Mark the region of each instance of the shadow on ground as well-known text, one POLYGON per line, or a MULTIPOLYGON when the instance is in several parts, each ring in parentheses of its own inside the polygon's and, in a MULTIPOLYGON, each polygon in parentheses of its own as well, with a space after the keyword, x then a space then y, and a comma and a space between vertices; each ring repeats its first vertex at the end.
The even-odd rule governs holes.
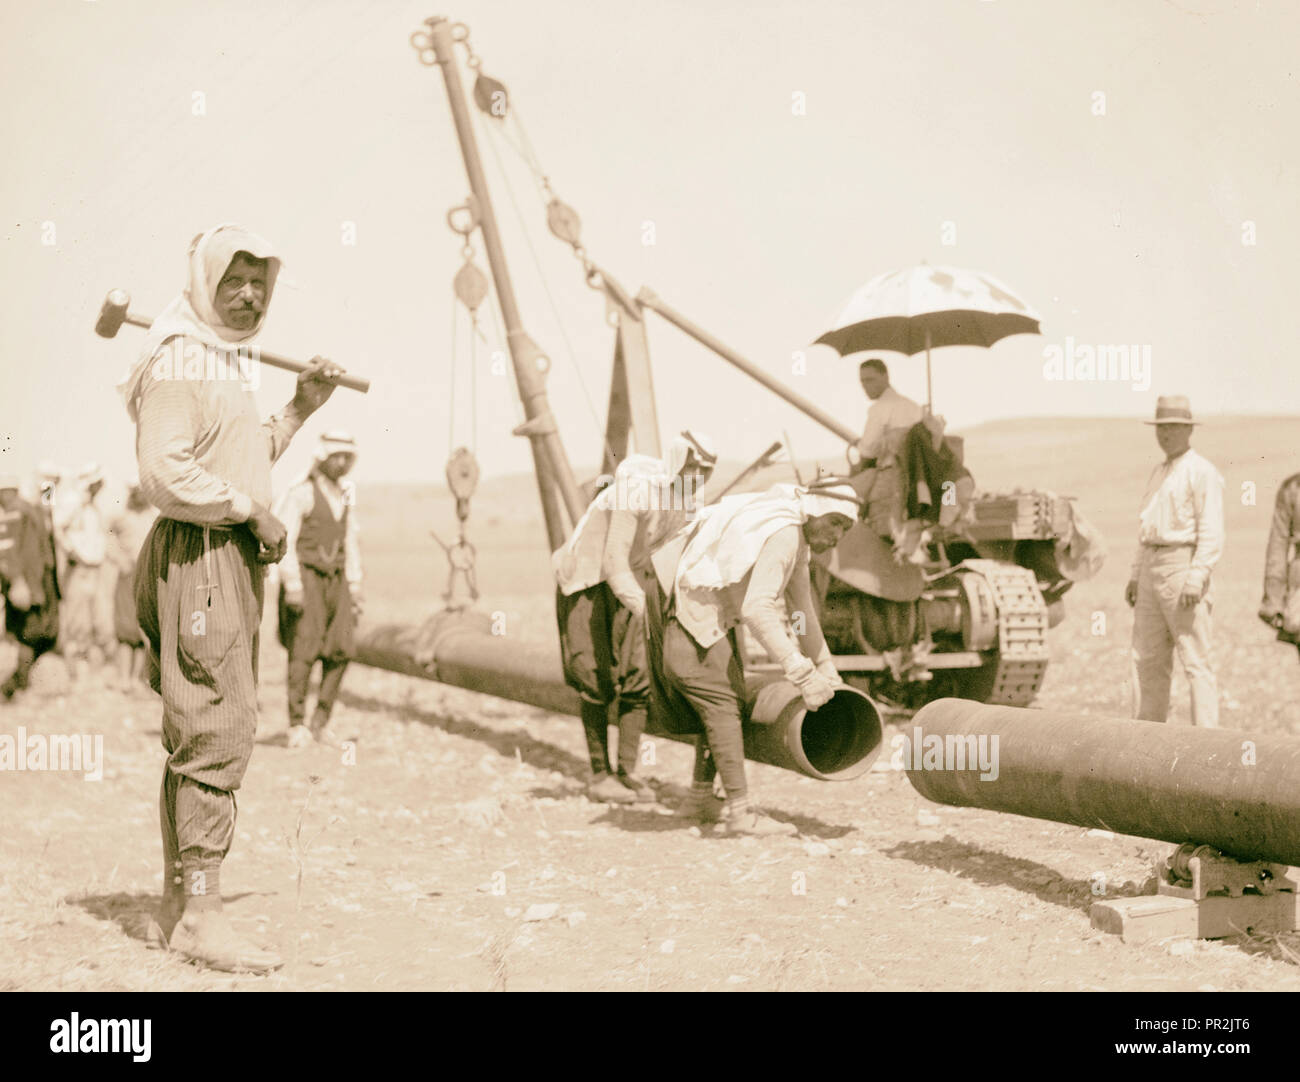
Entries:
MULTIPOLYGON (((477 724, 445 713, 423 709, 410 702, 396 703, 343 690, 339 699, 351 708, 385 716, 398 720, 428 725, 454 735, 486 744, 504 758, 519 759, 537 769, 559 772, 585 785, 590 780, 590 766, 586 759, 576 756, 521 729, 503 731, 487 725, 477 724)), ((662 832, 667 830, 689 828, 690 824, 652 813, 628 817, 621 806, 610 806, 603 817, 596 819, 632 832, 662 832)), ((794 823, 801 835, 825 838, 841 837, 854 831, 852 826, 828 823, 809 815, 766 809, 773 818, 794 823)), ((687 787, 661 781, 656 788, 661 802, 672 808, 686 797, 687 787)), ((529 793, 534 797, 571 798, 577 794, 565 788, 535 788, 529 793)), ((263 743, 284 745, 283 733, 266 737, 263 743)), ((540 717, 543 713, 532 708, 521 707, 540 717)))
MULTIPOLYGON (((591 770, 587 761, 522 730, 501 731, 493 727, 474 723, 461 718, 423 709, 411 703, 397 703, 345 691, 340 692, 340 701, 355 709, 388 716, 397 720, 425 724, 451 734, 486 744, 503 757, 514 760, 517 756, 533 768, 556 771, 585 782, 591 770)), ((519 707, 540 714, 534 707, 519 707)))
MULTIPOLYGON (((157 912, 159 907, 159 895, 155 892, 127 892, 121 891, 116 893, 67 897, 65 903, 79 907, 95 918, 116 924, 126 936, 142 942, 147 942, 146 933, 149 921, 157 912)), ((265 892, 245 892, 224 896, 223 901, 228 904, 247 897, 257 896, 265 892)))
MULTIPOLYGON (((1009 886, 1051 904, 1087 913, 1099 897, 1093 893, 1093 881, 1086 879, 1067 879, 1046 865, 967 843, 946 835, 942 841, 904 841, 881 851, 883 855, 935 868, 989 886, 1009 886)), ((1129 897, 1155 893, 1154 879, 1143 885, 1127 884, 1107 892, 1106 897, 1129 897)))

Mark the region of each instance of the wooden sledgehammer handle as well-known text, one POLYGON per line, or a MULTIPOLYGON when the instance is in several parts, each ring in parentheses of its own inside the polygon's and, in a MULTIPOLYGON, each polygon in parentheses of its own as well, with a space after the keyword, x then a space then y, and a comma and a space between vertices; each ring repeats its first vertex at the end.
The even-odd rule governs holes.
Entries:
MULTIPOLYGON (((105 338, 113 338, 123 323, 147 329, 152 326, 152 321, 128 312, 129 297, 123 290, 113 290, 106 297, 95 326, 96 333, 105 338)), ((276 368, 300 374, 309 367, 306 363, 255 347, 249 347, 250 355, 256 360, 276 368)), ((366 393, 370 387, 370 381, 361 377, 345 374, 336 381, 338 386, 366 393)))
MULTIPOLYGON (((254 355, 256 359, 270 366, 299 374, 309 366, 305 363, 264 350, 258 350, 254 355)), ((370 385, 370 380, 360 377, 344 374, 338 378, 337 385, 364 393, 368 392, 370 385)))

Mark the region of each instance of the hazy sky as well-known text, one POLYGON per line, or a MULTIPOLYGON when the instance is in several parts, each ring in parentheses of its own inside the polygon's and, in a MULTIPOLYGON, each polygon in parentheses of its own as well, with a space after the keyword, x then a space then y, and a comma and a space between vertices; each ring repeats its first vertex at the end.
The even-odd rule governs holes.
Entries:
MULTIPOLYGON (((1001 278, 1041 312, 1044 335, 935 353, 936 408, 958 426, 1011 415, 1151 415, 1156 393, 1187 392, 1197 412, 1300 412, 1300 384, 1292 373, 1300 113, 1294 70, 1300 4, 1208 0, 862 0, 488 3, 462 0, 451 13, 467 24, 484 70, 505 83, 555 191, 580 213, 590 254, 633 291, 644 285, 857 429, 866 411, 853 362, 809 346, 860 283, 883 271, 923 261, 983 269, 1001 278), (1151 386, 1044 379, 1044 348, 1067 342, 1150 347, 1151 386), (790 370, 797 349, 808 349, 806 376, 790 370)), ((133 431, 112 388, 142 339, 132 327, 108 343, 91 331, 106 290, 127 287, 138 311, 152 316, 182 287, 187 242, 217 221, 237 221, 273 240, 286 261, 261 344, 293 355, 325 354, 374 380, 368 397, 340 390, 309 428, 350 427, 361 444, 358 479, 440 479, 450 444, 471 441, 468 338, 462 321, 455 417, 450 416, 452 278, 461 256, 443 216, 469 192, 438 70, 421 65, 407 38, 434 10, 410 1, 5 0, 0 48, 4 208, 0 469, 28 470, 43 456, 72 467, 96 457, 116 476, 134 470, 133 431)), ((526 325, 555 363, 548 387, 573 461, 597 461, 613 343, 601 295, 586 288, 573 255, 550 234, 528 169, 480 114, 480 137, 526 325), (563 323, 557 323, 498 164, 498 152, 563 323)), ((799 455, 840 460, 837 440, 650 315, 660 420, 665 434, 690 424, 715 434, 726 458, 748 458, 787 429, 799 455)), ((522 416, 508 381, 479 352, 477 450, 486 474, 528 469, 527 443, 508 434, 522 416)), ((924 360, 885 354, 901 391, 924 395, 924 360)), ((258 396, 266 414, 292 394, 292 376, 268 371, 258 396)), ((275 473, 280 486, 306 462, 313 440, 300 437, 275 473)))

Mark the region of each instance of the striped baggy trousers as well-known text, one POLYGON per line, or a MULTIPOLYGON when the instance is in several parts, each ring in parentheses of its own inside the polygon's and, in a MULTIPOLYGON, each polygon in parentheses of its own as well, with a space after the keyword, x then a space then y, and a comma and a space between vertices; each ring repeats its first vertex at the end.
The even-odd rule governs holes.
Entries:
POLYGON ((148 649, 150 685, 163 699, 162 742, 169 755, 162 785, 161 812, 165 866, 172 884, 182 855, 219 865, 233 837, 236 808, 233 793, 241 783, 251 755, 255 736, 258 638, 264 591, 264 568, 257 560, 258 542, 247 526, 209 527, 159 517, 142 548, 136 571, 136 615, 148 649))

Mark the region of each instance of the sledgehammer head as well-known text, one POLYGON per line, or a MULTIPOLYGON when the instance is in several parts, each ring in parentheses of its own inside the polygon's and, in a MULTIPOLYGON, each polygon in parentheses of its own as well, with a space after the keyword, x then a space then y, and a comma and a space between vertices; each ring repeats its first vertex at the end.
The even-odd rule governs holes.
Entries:
POLYGON ((130 298, 126 290, 114 289, 109 292, 102 306, 94 329, 97 334, 106 338, 114 337, 127 317, 130 298))

